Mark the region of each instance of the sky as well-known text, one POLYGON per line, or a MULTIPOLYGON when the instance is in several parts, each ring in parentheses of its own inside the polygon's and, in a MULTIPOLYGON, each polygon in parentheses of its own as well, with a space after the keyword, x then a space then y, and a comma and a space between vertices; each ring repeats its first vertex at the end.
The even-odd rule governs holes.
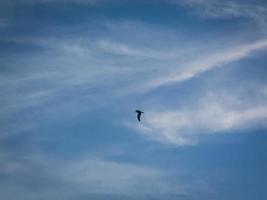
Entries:
POLYGON ((260 0, 82 0, 1 0, 0 7, 0 198, 7 200, 47 200, 55 199, 74 200, 121 200, 195 200, 199 199, 228 200, 267 200, 267 59, 267 1, 260 0), (135 109, 144 111, 140 123, 136 118, 135 109))

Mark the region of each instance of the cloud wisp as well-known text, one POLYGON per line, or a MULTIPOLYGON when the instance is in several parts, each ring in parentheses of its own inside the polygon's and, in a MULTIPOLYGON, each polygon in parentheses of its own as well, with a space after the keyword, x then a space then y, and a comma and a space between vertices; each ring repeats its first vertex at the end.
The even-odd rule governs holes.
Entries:
POLYGON ((209 19, 223 19, 244 18, 251 19, 258 23, 260 25, 266 24, 266 19, 267 9, 266 5, 262 2, 261 1, 245 2, 237 0, 228 0, 224 1, 214 0, 194 0, 182 1, 170 0, 169 2, 180 5, 186 6, 196 10, 197 13, 204 18, 209 19))
POLYGON ((261 126, 266 127, 267 115, 267 105, 263 104, 246 106, 242 104, 238 106, 233 104, 232 102, 228 102, 225 98, 221 100, 221 95, 202 99, 195 108, 175 109, 164 111, 147 111, 146 117, 143 124, 139 126, 134 126, 135 128, 153 139, 166 143, 180 145, 192 145, 197 143, 197 136, 203 134, 211 134, 224 133, 243 130, 249 128, 257 127, 261 126))
MULTIPOLYGON (((167 70, 162 65, 167 59, 168 52, 157 51, 148 49, 133 49, 128 46, 115 43, 103 43, 103 39, 98 43, 90 43, 90 41, 78 40, 57 40, 51 39, 27 40, 28 39, 11 41, 21 43, 34 43, 46 49, 41 55, 25 61, 27 65, 31 67, 25 69, 25 76, 10 75, 3 78, 0 85, 2 92, 7 94, 3 101, 7 104, 5 113, 11 113, 32 107, 41 107, 47 104, 55 101, 70 92, 76 91, 82 93, 78 100, 82 98, 87 102, 97 102, 101 95, 111 96, 111 92, 113 98, 121 97, 120 94, 136 94, 152 90, 163 85, 185 81, 215 68, 224 66, 231 62, 234 62, 249 56, 258 50, 266 48, 267 44, 267 39, 259 40, 253 43, 240 45, 224 51, 203 55, 194 61, 183 61, 184 67, 167 67, 167 70), (95 91, 97 88, 101 88, 94 95, 84 94, 83 91, 95 91), (160 57, 156 60, 162 59, 160 63, 154 64, 154 57, 160 57), (37 66, 47 70, 44 72, 40 71, 36 71, 37 66), (149 53, 145 56, 150 58, 146 61, 143 60, 145 51, 149 53), (106 55, 106 51, 116 55, 110 59, 110 55, 106 55), (141 68, 145 61, 149 67, 141 68), (136 80, 140 80, 141 85, 135 85, 136 80), (173 71, 170 75, 166 75, 166 71, 173 71), (136 59, 133 64, 131 60, 134 56, 136 59), (116 54, 123 55, 118 58, 116 54), (143 81, 138 77, 143 76, 143 81), (21 92, 17 93, 19 87, 21 92), (42 88, 39 87, 42 81, 42 88), (57 56, 52 56, 54 52, 57 56), (120 79, 113 78, 119 76, 120 79), (122 64, 123 67, 117 66, 122 64)), ((71 98, 66 104, 70 110, 70 103, 76 104, 77 99, 71 98)), ((175 62, 174 59, 171 54, 170 62, 175 62)), ((11 130, 8 126, 6 129, 11 130)))
MULTIPOLYGON (((219 38, 211 38, 209 45, 205 46, 205 42, 199 42, 192 38, 191 42, 175 39, 179 31, 165 28, 148 24, 129 21, 122 21, 115 23, 101 23, 101 27, 107 24, 106 31, 111 35, 97 37, 89 31, 82 36, 50 37, 32 37, 24 38, 19 36, 12 38, 2 38, 1 42, 23 47, 33 46, 38 50, 34 52, 29 51, 22 55, 12 51, 8 57, 3 59, 4 65, 13 67, 14 70, 6 71, 0 82, 1 93, 3 97, 3 117, 8 121, 14 121, 10 116, 21 111, 36 111, 50 117, 54 116, 60 108, 71 113, 87 112, 91 107, 95 108, 118 98, 123 98, 129 95, 140 95, 168 84, 184 82, 211 70, 221 67, 248 57, 257 51, 267 47, 267 38, 248 43, 238 44, 232 37, 224 46, 220 42, 215 43, 219 38), (19 71, 16 66, 23 62, 23 70, 19 71), (122 34, 121 40, 112 36, 122 34), (225 49, 216 51, 221 45, 225 49), (111 101, 101 101, 106 98, 111 101), (134 37, 141 34, 140 38, 134 37)), ((9 131, 15 127, 8 125, 2 129, 9 131)), ((11 132, 20 132, 16 130, 11 132)))
POLYGON ((16 157, 8 155, 0 155, 0 165, 2 169, 0 175, 9 176, 9 182, 0 181, 0 194, 2 198, 16 199, 18 194, 21 193, 23 198, 30 198, 40 199, 40 195, 48 199, 57 197, 66 198, 72 197, 78 199, 82 196, 92 197, 101 195, 131 197, 137 197, 142 198, 145 196, 157 197, 159 195, 168 195, 170 192, 175 194, 186 191, 178 191, 166 181, 167 174, 165 171, 151 167, 138 164, 133 164, 113 161, 89 156, 73 160, 66 160, 58 159, 56 160, 38 155, 16 157), (27 187, 32 187, 36 190, 27 191, 27 187), (13 180, 21 180, 26 180, 21 182, 13 180), (11 191, 17 191, 15 193, 11 191))
POLYGON ((154 89, 163 85, 178 82, 182 82, 190 79, 200 74, 218 67, 222 67, 232 62, 236 62, 249 56, 256 51, 264 49, 267 47, 267 39, 263 39, 252 43, 240 45, 227 50, 222 51, 205 55, 197 59, 192 62, 189 61, 184 67, 179 67, 179 70, 173 71, 167 76, 162 77, 147 83, 145 85, 142 90, 147 90, 154 89))

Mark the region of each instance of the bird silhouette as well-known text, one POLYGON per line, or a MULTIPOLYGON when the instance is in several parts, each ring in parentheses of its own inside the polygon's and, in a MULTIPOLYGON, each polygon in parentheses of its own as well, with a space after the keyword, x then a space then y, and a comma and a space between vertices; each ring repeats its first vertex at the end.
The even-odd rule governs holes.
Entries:
POLYGON ((141 114, 145 112, 139 111, 141 110, 136 110, 138 122, 139 121, 140 123, 141 119, 141 114))

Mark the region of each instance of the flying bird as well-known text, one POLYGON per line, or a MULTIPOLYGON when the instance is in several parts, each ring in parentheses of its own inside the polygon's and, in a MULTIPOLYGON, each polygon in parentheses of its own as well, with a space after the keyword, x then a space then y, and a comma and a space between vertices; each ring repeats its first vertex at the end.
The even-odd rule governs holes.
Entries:
POLYGON ((145 112, 139 111, 141 110, 136 110, 138 122, 139 121, 140 123, 141 119, 141 114, 145 112))

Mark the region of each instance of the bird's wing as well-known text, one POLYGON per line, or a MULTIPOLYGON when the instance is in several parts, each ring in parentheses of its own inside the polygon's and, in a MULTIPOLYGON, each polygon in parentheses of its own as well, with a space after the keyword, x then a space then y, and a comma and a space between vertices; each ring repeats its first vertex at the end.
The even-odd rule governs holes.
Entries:
POLYGON ((141 113, 138 113, 137 116, 138 121, 140 121, 140 119, 141 113))

